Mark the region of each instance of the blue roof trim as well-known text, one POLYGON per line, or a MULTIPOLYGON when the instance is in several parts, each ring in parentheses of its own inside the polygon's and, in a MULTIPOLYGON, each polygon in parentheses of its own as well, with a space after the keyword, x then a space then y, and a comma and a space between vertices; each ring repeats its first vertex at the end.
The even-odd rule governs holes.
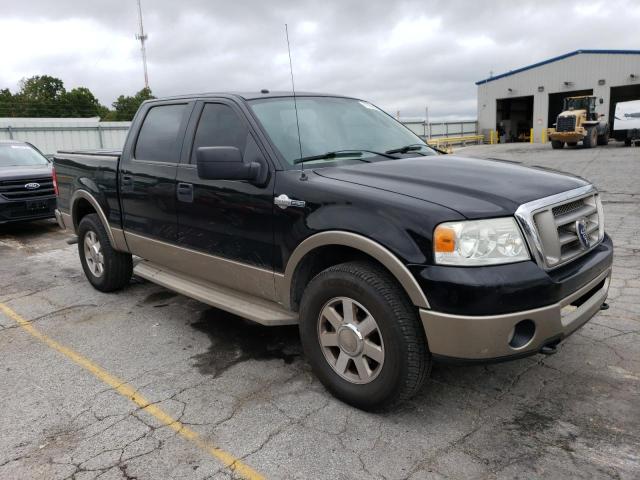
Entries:
POLYGON ((475 82, 476 85, 480 85, 528 70, 547 64, 561 60, 579 54, 636 54, 640 55, 640 50, 608 50, 586 49, 583 49, 574 51, 555 57, 505 73, 491 77, 475 82))

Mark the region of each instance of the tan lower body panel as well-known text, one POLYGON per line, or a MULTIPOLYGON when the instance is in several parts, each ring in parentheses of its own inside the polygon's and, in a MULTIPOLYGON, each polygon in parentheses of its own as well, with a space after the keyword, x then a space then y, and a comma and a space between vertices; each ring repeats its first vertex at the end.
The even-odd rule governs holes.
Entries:
POLYGON ((270 301, 276 301, 274 272, 220 257, 211 255, 128 232, 123 233, 131 253, 151 262, 176 272, 181 272, 190 278, 195 278, 212 284, 219 285, 270 301))
POLYGON ((423 309, 419 311, 431 353, 445 357, 472 360, 492 359, 538 352, 543 347, 545 342, 554 337, 565 337, 582 326, 596 314, 607 296, 611 272, 610 268, 577 291, 555 304, 531 310, 511 313, 485 316, 466 316, 443 313, 423 309), (532 338, 522 347, 514 348, 509 345, 516 324, 524 320, 532 320, 536 328, 532 338), (571 307, 570 304, 593 289, 604 280, 603 286, 592 294, 592 296, 578 307, 571 307))
POLYGON ((296 313, 285 310, 279 304, 208 282, 195 280, 184 275, 154 264, 144 259, 136 265, 134 269, 135 274, 152 282, 207 304, 221 309, 266 326, 290 325, 298 323, 298 318, 296 313))

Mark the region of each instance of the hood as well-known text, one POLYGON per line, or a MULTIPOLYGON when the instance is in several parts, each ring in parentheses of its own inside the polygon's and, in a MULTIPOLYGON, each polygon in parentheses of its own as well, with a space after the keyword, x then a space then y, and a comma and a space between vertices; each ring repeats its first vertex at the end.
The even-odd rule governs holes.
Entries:
POLYGON ((52 167, 49 163, 45 165, 13 166, 0 166, 0 182, 6 180, 12 180, 37 178, 48 177, 52 175, 52 167))
POLYGON ((543 169, 526 167, 504 161, 486 160, 458 157, 450 155, 439 155, 362 164, 345 167, 332 167, 313 170, 319 175, 337 180, 354 183, 374 188, 393 192, 441 205, 454 210, 468 218, 478 218, 513 215, 519 206, 530 201, 587 185, 587 182, 580 178, 543 169))

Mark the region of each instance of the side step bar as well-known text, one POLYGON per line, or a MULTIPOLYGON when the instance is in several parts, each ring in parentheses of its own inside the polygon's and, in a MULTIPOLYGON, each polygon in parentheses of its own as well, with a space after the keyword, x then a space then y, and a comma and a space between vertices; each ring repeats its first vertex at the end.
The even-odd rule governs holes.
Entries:
POLYGON ((207 282, 195 281, 183 275, 164 268, 143 259, 134 268, 134 274, 145 279, 169 289, 217 308, 221 309, 266 326, 292 325, 298 323, 297 313, 286 310, 278 304, 270 301, 207 282))

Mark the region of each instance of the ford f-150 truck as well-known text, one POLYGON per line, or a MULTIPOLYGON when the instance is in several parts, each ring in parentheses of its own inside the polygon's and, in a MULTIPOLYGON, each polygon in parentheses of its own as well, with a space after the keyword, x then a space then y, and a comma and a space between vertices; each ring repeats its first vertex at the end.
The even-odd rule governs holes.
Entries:
POLYGON ((77 234, 79 255, 85 274, 96 289, 107 292, 126 286, 132 274, 264 325, 298 324, 304 352, 318 378, 336 397, 363 409, 384 409, 414 394, 422 385, 434 361, 499 361, 555 351, 555 346, 606 306, 614 247, 604 228, 603 207, 597 190, 585 179, 501 161, 479 160, 438 154, 407 128, 370 103, 358 99, 316 94, 263 93, 253 94, 209 94, 146 101, 135 115, 123 151, 59 152, 54 160, 59 186, 57 221, 77 234))
POLYGON ((52 167, 50 161, 35 147, 30 143, 14 140, 0 140, 0 224, 29 221, 41 219, 53 218, 56 205, 55 183, 52 173, 52 167))

